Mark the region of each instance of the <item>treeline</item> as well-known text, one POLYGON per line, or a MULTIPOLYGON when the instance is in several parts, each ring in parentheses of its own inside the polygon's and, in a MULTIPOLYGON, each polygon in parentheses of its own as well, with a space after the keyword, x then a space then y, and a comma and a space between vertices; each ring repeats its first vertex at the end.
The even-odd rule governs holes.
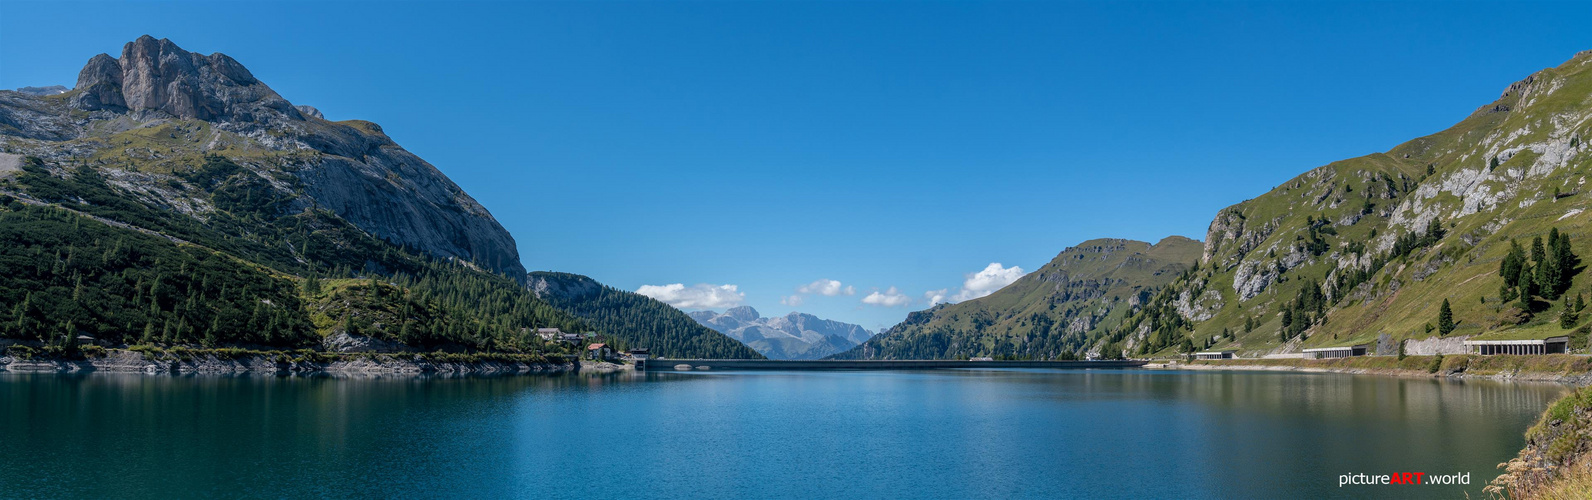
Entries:
MULTIPOLYGON (((183 245, 128 229, 112 227, 60 209, 32 207, 13 201, 6 203, 0 266, 0 313, 13 312, 0 335, 16 338, 59 341, 74 329, 111 342, 218 345, 235 343, 297 348, 319 340, 293 275, 335 278, 369 278, 390 283, 416 303, 412 312, 426 311, 405 335, 399 322, 390 333, 423 348, 455 346, 467 349, 521 351, 540 347, 528 332, 540 326, 580 331, 584 323, 529 293, 517 279, 479 271, 375 238, 328 211, 316 208, 296 192, 278 190, 274 185, 303 188, 293 175, 276 173, 275 183, 220 156, 208 156, 171 186, 207 201, 218 210, 205 213, 203 221, 156 200, 147 200, 108 183, 97 170, 84 165, 53 173, 40 159, 28 158, 16 182, 31 196, 76 211, 158 232, 194 244, 183 245)), ((375 324, 378 312, 364 309, 384 302, 344 304, 349 325, 375 324)))
POLYGON ((190 245, 179 245, 159 237, 113 227, 59 209, 27 206, 13 200, 0 210, 0 311, 9 312, 0 331, 6 337, 41 341, 55 345, 67 345, 81 333, 111 342, 218 344, 243 343, 277 346, 303 346, 316 340, 293 281, 221 253, 190 245))
POLYGON ((588 327, 602 335, 602 340, 619 348, 644 347, 650 349, 652 355, 675 358, 696 357, 730 359, 764 359, 761 354, 733 338, 703 326, 675 308, 652 298, 599 284, 587 277, 565 273, 533 273, 532 276, 565 284, 586 283, 596 287, 595 293, 579 297, 551 295, 545 298, 554 305, 580 317, 588 327))
POLYGON ((581 328, 583 324, 564 316, 543 314, 547 309, 521 295, 502 293, 499 289, 468 281, 440 284, 435 281, 462 280, 458 275, 435 278, 417 278, 401 275, 384 279, 325 279, 313 276, 303 283, 312 318, 319 324, 329 325, 328 333, 341 332, 400 343, 423 350, 476 350, 494 352, 540 352, 564 349, 546 344, 533 333, 537 327, 553 327, 570 330, 581 328))

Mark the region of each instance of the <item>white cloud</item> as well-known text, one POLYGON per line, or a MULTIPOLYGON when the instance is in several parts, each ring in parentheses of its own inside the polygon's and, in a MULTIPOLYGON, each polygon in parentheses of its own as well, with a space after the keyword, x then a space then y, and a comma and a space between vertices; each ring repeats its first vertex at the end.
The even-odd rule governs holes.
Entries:
POLYGON ((949 297, 948 295, 949 291, 948 287, 943 289, 926 291, 924 296, 931 307, 948 301, 949 297))
POLYGON ((836 280, 826 279, 820 279, 809 284, 798 287, 796 291, 802 294, 815 294, 827 296, 848 295, 855 295, 855 288, 851 286, 843 286, 842 282, 836 280))
POLYGON ((987 296, 1015 281, 1026 273, 1019 266, 1013 266, 1009 268, 1003 267, 1001 263, 991 263, 984 269, 975 273, 968 273, 961 289, 954 298, 955 301, 964 301, 987 296))
POLYGON ((876 290, 866 296, 861 300, 863 304, 875 305, 885 307, 894 307, 907 305, 912 301, 909 297, 902 293, 896 287, 891 287, 883 293, 876 290))
POLYGON ((793 307, 797 307, 801 305, 804 301, 803 295, 792 295, 790 296, 781 298, 781 304, 793 307))
POLYGON ((745 294, 738 291, 737 285, 729 284, 719 285, 699 284, 688 287, 680 283, 662 285, 642 285, 636 293, 661 301, 678 308, 719 309, 740 305, 745 300, 745 294))

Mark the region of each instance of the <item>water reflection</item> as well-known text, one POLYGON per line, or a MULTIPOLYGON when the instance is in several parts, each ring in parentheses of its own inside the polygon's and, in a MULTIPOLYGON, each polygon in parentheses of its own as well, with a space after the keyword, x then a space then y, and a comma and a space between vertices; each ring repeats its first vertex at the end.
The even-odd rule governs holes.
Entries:
POLYGON ((1461 489, 1409 491, 1335 488, 1337 473, 1473 471, 1473 492, 1521 445, 1521 432, 1564 387, 1321 374, 1113 371, 954 370, 929 372, 621 373, 483 378, 343 378, 0 375, 0 497, 318 496, 583 498, 643 492, 642 497, 737 498, 874 497, 1111 497, 1456 496, 1461 489))

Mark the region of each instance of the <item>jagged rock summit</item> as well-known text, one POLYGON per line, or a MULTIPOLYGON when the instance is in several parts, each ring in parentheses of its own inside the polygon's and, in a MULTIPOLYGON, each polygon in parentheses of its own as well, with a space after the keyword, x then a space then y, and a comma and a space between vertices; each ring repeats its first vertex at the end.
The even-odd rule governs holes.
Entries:
POLYGON ((86 111, 106 109, 139 112, 149 110, 159 111, 180 119, 251 122, 260 119, 279 117, 303 121, 304 117, 296 108, 257 79, 242 64, 220 52, 204 55, 187 52, 169 40, 145 35, 125 45, 119 59, 102 54, 92 57, 80 72, 75 89, 82 91, 71 100, 73 106, 86 111))
POLYGON ((745 343, 760 353, 773 359, 816 359, 849 349, 871 338, 873 333, 857 325, 819 318, 810 314, 793 312, 781 317, 764 318, 751 306, 737 306, 720 313, 713 311, 694 311, 687 314, 699 323, 745 343))
POLYGON ((75 88, 55 96, 0 90, 0 143, 15 153, 56 162, 85 162, 124 173, 112 175, 121 188, 162 200, 169 207, 202 218, 214 207, 187 199, 173 184, 211 155, 220 155, 258 174, 291 200, 285 210, 326 209, 374 236, 446 259, 455 259, 523 280, 525 275, 515 241, 483 207, 432 165, 402 148, 373 123, 355 120, 331 122, 312 106, 294 106, 232 58, 220 53, 205 55, 189 52, 171 41, 146 35, 124 45, 120 58, 102 54, 91 57, 79 73, 75 88))

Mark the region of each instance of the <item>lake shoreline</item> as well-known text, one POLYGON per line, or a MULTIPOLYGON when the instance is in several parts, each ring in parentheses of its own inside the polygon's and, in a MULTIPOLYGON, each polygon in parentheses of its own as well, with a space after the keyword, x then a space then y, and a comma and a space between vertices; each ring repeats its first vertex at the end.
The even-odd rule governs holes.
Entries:
POLYGON ((1175 361, 1147 364, 1144 368, 1155 370, 1225 371, 1276 371, 1314 373, 1336 373, 1416 378, 1478 379, 1499 381, 1550 382, 1574 386, 1592 386, 1592 357, 1566 355, 1502 356, 1451 355, 1447 356, 1409 356, 1402 360, 1391 357, 1363 357, 1328 359, 1246 359, 1175 361))
POLYGON ((102 356, 89 356, 82 359, 20 359, 10 355, 0 356, 0 373, 127 373, 187 375, 255 375, 288 376, 337 375, 356 376, 495 376, 563 373, 580 371, 580 363, 573 361, 563 363, 504 355, 490 356, 496 359, 432 359, 426 355, 361 353, 316 353, 307 357, 294 352, 229 354, 226 350, 197 350, 173 354, 168 352, 150 353, 124 349, 110 349, 102 356))

